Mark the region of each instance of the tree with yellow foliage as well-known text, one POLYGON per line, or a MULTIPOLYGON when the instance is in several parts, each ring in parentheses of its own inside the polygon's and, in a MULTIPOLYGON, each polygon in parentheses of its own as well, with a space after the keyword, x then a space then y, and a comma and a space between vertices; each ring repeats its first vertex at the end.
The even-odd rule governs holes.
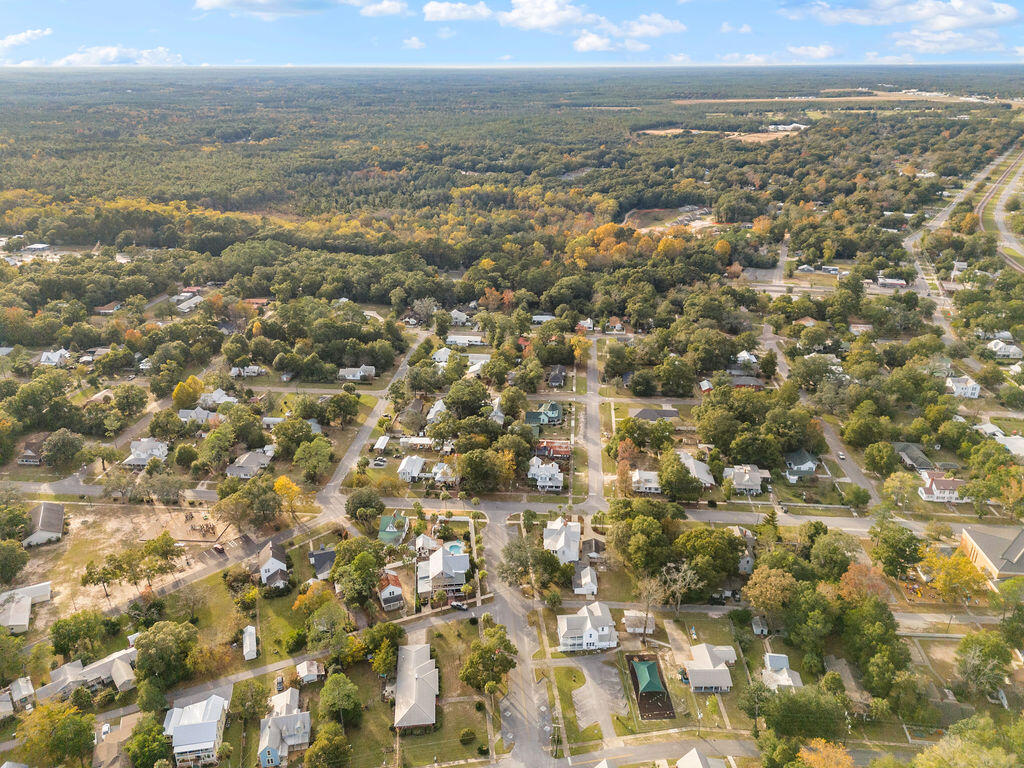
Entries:
POLYGON ((280 475, 274 482, 274 491, 280 498, 284 506, 294 518, 296 514, 298 502, 302 495, 302 491, 290 478, 285 475, 280 475))
POLYGON ((921 563, 921 569, 932 577, 930 584, 944 601, 950 603, 960 603, 980 591, 984 584, 984 578, 962 551, 956 551, 950 556, 945 556, 935 548, 929 548, 921 563))
POLYGON ((732 248, 730 244, 727 240, 721 239, 716 242, 714 247, 714 251, 717 256, 724 259, 729 257, 732 252, 732 248))
POLYGON ((854 768, 855 763, 852 756, 844 746, 819 738, 815 738, 801 748, 798 755, 801 762, 809 768, 854 768))
POLYGON ((326 603, 330 601, 333 596, 333 588, 329 581, 314 581, 304 593, 298 595, 292 605, 292 610, 303 614, 307 618, 326 603))
POLYGON ((590 342, 584 335, 574 335, 569 338, 569 344, 573 351, 574 361, 577 366, 586 361, 590 348, 590 342))
POLYGON ((194 408, 204 389, 203 382, 194 375, 190 375, 186 380, 178 383, 174 388, 172 394, 172 401, 175 409, 179 410, 194 408))

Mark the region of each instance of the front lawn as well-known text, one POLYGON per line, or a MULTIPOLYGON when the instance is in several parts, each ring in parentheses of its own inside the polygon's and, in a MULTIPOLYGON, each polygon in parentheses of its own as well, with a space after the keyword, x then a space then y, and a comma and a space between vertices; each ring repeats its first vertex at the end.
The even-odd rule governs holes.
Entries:
POLYGON ((602 738, 600 725, 596 722, 581 730, 577 719, 572 692, 582 687, 586 681, 584 673, 578 667, 560 666, 554 668, 554 677, 562 713, 566 743, 570 745, 577 743, 594 741, 602 738))

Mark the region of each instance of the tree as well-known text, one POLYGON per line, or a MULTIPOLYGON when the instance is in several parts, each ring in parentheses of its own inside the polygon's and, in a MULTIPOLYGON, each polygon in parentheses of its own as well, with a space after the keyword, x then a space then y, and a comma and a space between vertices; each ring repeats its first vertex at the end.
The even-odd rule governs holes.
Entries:
POLYGON ((8 584, 12 582, 17 575, 24 567, 28 561, 29 555, 19 541, 11 540, 2 540, 0 544, 0 583, 8 584))
POLYGON ((175 385, 172 394, 172 400, 175 410, 184 410, 193 409, 197 403, 204 390, 203 382, 194 375, 190 375, 186 380, 182 381, 175 385))
POLYGON ((300 445, 312 441, 314 437, 311 425, 306 421, 296 416, 291 416, 273 427, 273 433, 279 454, 284 458, 292 458, 300 445))
POLYGON ((164 691, 159 682, 151 678, 141 681, 137 688, 137 703, 141 711, 157 713, 163 710, 167 705, 166 697, 164 691))
POLYGON ((347 740, 343 727, 332 721, 327 721, 318 725, 317 736, 306 752, 304 758, 304 768, 346 768, 349 764, 351 747, 347 740))
POLYGON ((1009 672, 1012 655, 1010 648, 1000 633, 994 630, 984 630, 967 634, 958 645, 956 656, 958 671, 963 681, 972 691, 985 694, 990 693, 1002 684, 1009 672))
POLYGON ((22 741, 21 752, 23 758, 33 765, 59 766, 73 760, 84 766, 86 757, 92 754, 95 717, 91 714, 84 714, 67 701, 56 701, 38 705, 33 711, 25 715, 18 728, 18 734, 22 741))
POLYGON ((762 567, 757 568, 742 591, 744 597, 753 607, 771 617, 778 617, 784 609, 796 595, 798 587, 796 579, 789 572, 779 569, 762 567))
POLYGON ((459 420, 478 414, 489 399, 487 390, 483 383, 475 379, 461 379, 453 383, 448 393, 443 399, 447 410, 452 413, 455 418, 459 420))
MULTIPOLYGON (((21 674, 22 668, 22 662, 21 653, 24 647, 24 639, 14 635, 5 627, 0 627, 0 685, 4 685, 21 674)), ((38 647, 46 643, 41 643, 33 647, 38 647)))
POLYGON ((83 610, 55 620, 50 627, 50 639, 54 652, 63 656, 68 657, 81 648, 80 644, 85 643, 89 649, 95 640, 101 637, 103 621, 103 616, 96 610, 83 610))
POLYGON ((817 686, 809 685, 803 687, 781 691, 764 703, 762 711, 766 726, 778 735, 784 737, 834 739, 846 734, 846 715, 844 706, 837 697, 823 691, 817 686))
POLYGON ((827 581, 837 581, 847 571, 853 556, 860 548, 858 542, 851 536, 841 531, 832 531, 817 538, 811 548, 810 555, 810 561, 827 581))
POLYGON ((359 519, 365 519, 359 515, 362 510, 368 510, 370 513, 369 517, 365 517, 366 521, 385 512, 385 506, 377 492, 371 488, 358 488, 351 493, 345 503, 345 511, 350 518, 359 519))
POLYGON ((865 468, 882 476, 889 476, 897 467, 897 456, 891 442, 878 442, 867 446, 864 451, 865 468))
POLYGON ((909 499, 911 494, 915 493, 919 483, 918 478, 911 473, 902 471, 890 475, 883 484, 883 494, 894 505, 902 509, 909 499))
POLYGON ((932 576, 930 584, 946 603, 962 603, 982 589, 985 583, 985 578, 970 561, 963 552, 958 550, 948 557, 935 548, 929 548, 921 563, 921 569, 932 576))
POLYGON ((1024 600, 1024 577, 1013 577, 999 583, 997 590, 988 592, 989 601, 994 610, 999 611, 1002 618, 1022 604, 1024 600))
POLYGON ((242 681, 235 686, 232 697, 231 706, 231 711, 241 716, 244 722, 257 722, 266 715, 269 709, 268 699, 270 692, 266 683, 260 677, 242 681))
POLYGON ((155 768, 157 762, 161 760, 170 760, 172 756, 170 745, 163 732, 163 728, 154 715, 149 714, 142 717, 136 724, 131 734, 124 744, 124 751, 131 761, 132 768, 155 768))
POLYGON ((634 590, 637 600, 644 605, 644 632, 641 639, 645 647, 647 643, 646 627, 652 608, 663 604, 667 593, 665 585, 658 577, 650 576, 638 580, 634 590))
POLYGON ((856 603, 869 596, 884 597, 888 590, 882 574, 870 566, 859 563, 851 563, 847 570, 839 580, 839 594, 845 600, 851 603, 856 603))
POLYGON ((290 478, 285 475, 280 475, 274 482, 274 492, 280 497, 283 507, 294 517, 297 511, 297 504, 302 495, 302 491, 290 478))
POLYGON ((912 531, 892 521, 886 521, 872 528, 872 534, 876 540, 871 555, 873 561, 881 566, 884 573, 892 578, 902 578, 910 568, 921 560, 920 541, 912 531))
POLYGON ((660 573, 668 595, 673 599, 677 613, 681 603, 687 596, 702 589, 705 585, 703 580, 693 567, 686 562, 669 562, 660 573))
POLYGON ((332 463, 333 450, 330 441, 321 435, 317 435, 313 440, 301 444, 296 450, 294 456, 294 463, 302 469, 304 478, 308 482, 317 482, 327 471, 332 463))
POLYGON ((23 504, 18 501, 11 503, 0 503, 0 539, 12 539, 20 541, 28 535, 29 516, 23 504))
POLYGON ((169 597, 170 610, 175 613, 182 619, 188 621, 194 621, 198 613, 204 609, 208 603, 211 592, 210 588, 197 583, 192 583, 172 592, 169 597))
POLYGON ((683 464, 678 455, 673 451, 666 451, 661 458, 659 472, 659 481, 663 492, 670 500, 678 502, 687 501, 695 501, 699 498, 703 488, 701 482, 695 478, 683 464))
POLYGON ((505 626, 497 625, 484 630, 482 639, 474 639, 459 674, 460 680, 476 690, 483 690, 488 682, 501 683, 508 672, 517 666, 517 650, 508 638, 505 626))
POLYGON ((375 653, 371 667, 374 672, 381 676, 386 677, 393 675, 397 668, 397 664, 398 658, 397 649, 393 642, 387 640, 381 644, 375 653))
POLYGON ((189 468, 197 459, 199 454, 194 445, 186 443, 182 443, 175 448, 174 457, 174 461, 177 466, 184 468, 189 468))
POLYGON ((165 689, 175 684, 188 675, 186 660, 189 653, 197 643, 198 632, 192 624, 161 621, 141 633, 135 644, 137 651, 136 668, 139 679, 154 678, 160 682, 165 689))
POLYGON ((342 673, 334 673, 327 677, 320 695, 319 710, 321 718, 335 720, 348 727, 356 726, 361 722, 363 710, 358 686, 342 673))
POLYGON ((801 761, 808 768, 854 768, 855 764, 853 757, 843 745, 832 742, 819 738, 815 738, 801 748, 798 754, 801 761))
POLYGON ((76 434, 65 428, 60 428, 49 435, 43 443, 42 448, 42 459, 48 465, 56 467, 68 467, 83 448, 84 443, 81 436, 76 434))

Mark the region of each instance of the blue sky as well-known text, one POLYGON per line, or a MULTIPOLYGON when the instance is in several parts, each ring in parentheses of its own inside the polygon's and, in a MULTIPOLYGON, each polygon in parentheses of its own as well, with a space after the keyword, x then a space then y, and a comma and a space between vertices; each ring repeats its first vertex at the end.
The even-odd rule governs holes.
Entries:
POLYGON ((242 0, 0 0, 0 64, 5 66, 192 65, 436 65, 787 64, 997 62, 1024 62, 1024 0, 605 0, 242 0))

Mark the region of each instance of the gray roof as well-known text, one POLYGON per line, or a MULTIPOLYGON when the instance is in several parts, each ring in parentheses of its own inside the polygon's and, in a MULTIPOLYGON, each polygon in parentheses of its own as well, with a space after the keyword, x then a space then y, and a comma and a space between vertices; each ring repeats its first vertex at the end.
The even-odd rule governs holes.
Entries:
POLYGON ((62 534, 65 512, 63 504, 54 502, 42 502, 30 512, 31 527, 33 532, 41 531, 62 534))
POLYGON ((1003 536, 981 531, 973 527, 965 528, 965 533, 974 541, 977 546, 994 565, 1000 574, 1024 574, 1024 528, 1014 536, 1003 536))
POLYGON ((399 646, 398 653, 394 723, 396 727, 412 727, 435 724, 436 719, 436 698, 439 692, 439 678, 435 661, 430 655, 430 646, 425 644, 399 646))
POLYGON ((227 707, 227 701, 216 693, 206 699, 183 707, 175 707, 167 712, 163 726, 165 736, 170 736, 174 753, 185 752, 214 747, 219 737, 220 723, 222 715, 227 707))
POLYGON ((634 414, 636 418, 647 421, 657 421, 660 419, 670 420, 679 418, 678 412, 673 409, 666 409, 644 408, 634 414))

